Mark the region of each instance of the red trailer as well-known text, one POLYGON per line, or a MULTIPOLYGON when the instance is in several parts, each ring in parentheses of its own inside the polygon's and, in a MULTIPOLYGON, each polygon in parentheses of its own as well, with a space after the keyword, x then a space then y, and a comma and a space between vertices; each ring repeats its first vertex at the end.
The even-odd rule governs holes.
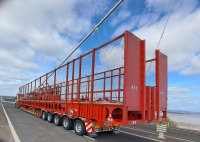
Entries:
POLYGON ((129 125, 142 124, 150 122, 157 122, 166 121, 167 115, 167 56, 162 53, 158 50, 155 51, 155 58, 150 60, 145 61, 145 41, 140 39, 128 31, 125 31, 123 34, 90 51, 46 74, 19 88, 18 101, 18 107, 35 115, 56 125, 62 125, 65 130, 74 129, 77 135, 81 135, 88 133, 91 137, 97 135, 97 132, 108 131, 112 131, 118 134, 120 125, 126 126, 129 125))

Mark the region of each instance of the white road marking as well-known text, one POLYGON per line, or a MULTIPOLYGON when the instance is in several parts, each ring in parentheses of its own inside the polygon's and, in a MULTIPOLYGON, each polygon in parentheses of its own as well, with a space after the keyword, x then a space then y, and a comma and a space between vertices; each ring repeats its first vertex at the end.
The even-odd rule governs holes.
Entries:
MULTIPOLYGON (((85 137, 92 140, 96 140, 85 135, 82 135, 85 137)), ((74 132, 76 131, 72 130, 70 131, 74 132)))
POLYGON ((6 112, 2 103, 1 101, 1 103, 2 107, 5 114, 7 120, 10 128, 11 130, 11 132, 14 138, 15 142, 20 142, 20 140, 11 122, 6 112))
MULTIPOLYGON (((124 128, 125 128, 139 131, 148 133, 158 135, 158 133, 151 132, 143 130, 132 128, 126 127, 120 126, 124 128)), ((182 140, 190 142, 194 142, 196 141, 192 141, 184 139, 174 137, 166 135, 164 136, 167 137, 168 137, 180 140, 182 140)))
POLYGON ((146 137, 134 134, 123 131, 121 131, 119 132, 125 133, 130 135, 134 135, 135 136, 140 137, 151 140, 159 142, 164 142, 159 140, 158 140, 146 137))
POLYGON ((96 140, 92 138, 85 135, 83 135, 83 136, 92 140, 96 140))

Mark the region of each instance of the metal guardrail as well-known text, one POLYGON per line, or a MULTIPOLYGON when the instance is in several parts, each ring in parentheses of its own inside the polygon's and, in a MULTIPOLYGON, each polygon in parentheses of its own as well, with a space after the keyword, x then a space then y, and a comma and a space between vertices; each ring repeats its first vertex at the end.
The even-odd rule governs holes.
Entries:
POLYGON ((200 124, 195 124, 189 123, 179 122, 172 121, 168 122, 165 122, 161 123, 167 125, 167 127, 171 127, 185 129, 189 130, 200 131, 200 124))

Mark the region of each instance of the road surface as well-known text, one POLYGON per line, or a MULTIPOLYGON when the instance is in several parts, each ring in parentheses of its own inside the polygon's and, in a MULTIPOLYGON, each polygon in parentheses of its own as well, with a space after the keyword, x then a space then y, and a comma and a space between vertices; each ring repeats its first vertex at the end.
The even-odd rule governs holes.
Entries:
POLYGON ((0 142, 8 141, 9 142, 14 142, 14 139, 11 132, 10 128, 8 124, 8 122, 4 113, 3 108, 1 102, 0 103, 0 142))

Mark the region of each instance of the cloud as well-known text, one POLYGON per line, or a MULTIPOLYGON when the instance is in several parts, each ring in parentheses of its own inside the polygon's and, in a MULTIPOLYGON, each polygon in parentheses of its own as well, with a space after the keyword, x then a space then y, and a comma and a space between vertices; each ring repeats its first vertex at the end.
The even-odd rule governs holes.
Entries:
POLYGON ((124 65, 124 53, 123 38, 118 41, 115 41, 115 44, 112 43, 106 47, 102 48, 99 53, 99 57, 101 65, 102 64, 106 64, 110 69, 114 68, 121 67, 124 65))
POLYGON ((190 60, 185 69, 181 71, 181 74, 185 74, 190 75, 199 74, 200 72, 200 63, 199 65, 200 58, 200 54, 195 55, 191 60, 190 60))
POLYGON ((137 36, 141 39, 146 39, 146 47, 147 59, 153 58, 154 54, 156 48, 168 16, 173 4, 173 10, 159 47, 160 50, 168 56, 169 64, 169 71, 173 71, 178 72, 181 74, 188 75, 200 74, 200 68, 197 62, 199 58, 196 54, 200 52, 200 41, 198 37, 200 36, 200 31, 199 27, 200 19, 200 8, 196 6, 199 3, 195 0, 187 1, 188 0, 179 1, 173 2, 175 1, 166 1, 150 0, 146 0, 146 9, 142 13, 133 15, 131 18, 126 18, 122 24, 120 19, 116 22, 117 18, 112 20, 110 24, 116 23, 118 22, 121 23, 117 28, 113 34, 113 37, 120 34, 126 30, 131 30, 137 36))
POLYGON ((96 56, 95 63, 95 73, 101 72, 112 69, 116 68, 123 67, 124 63, 124 38, 119 38, 121 39, 116 40, 100 49, 96 51, 95 56, 96 56))
MULTIPOLYGON (((181 1, 178 5, 182 6, 172 13, 168 24, 163 37, 160 44, 159 49, 168 56, 169 62, 169 71, 175 71, 180 73, 189 75, 194 74, 200 74, 200 72, 198 65, 196 65, 196 57, 197 59, 196 53, 200 52, 200 41, 198 38, 200 35, 199 22, 200 24, 200 8, 198 8, 191 10, 191 7, 195 8, 193 7, 195 6, 189 6, 190 11, 189 9, 185 11, 185 3, 181 1), (194 68, 198 68, 197 70, 191 70, 194 68)), ((134 30, 133 29, 133 33, 142 39, 146 40, 147 55, 147 59, 151 58, 153 57, 155 48, 156 48, 163 29, 168 15, 164 15, 161 19, 154 23, 150 25, 146 25, 141 27, 141 28, 134 30)))
POLYGON ((200 98, 199 96, 191 95, 191 94, 196 92, 200 90, 200 88, 196 87, 188 88, 172 87, 169 87, 168 90, 168 109, 173 110, 181 110, 194 111, 198 111, 199 113, 200 103, 200 98))
POLYGON ((196 0, 180 0, 182 1, 174 0, 162 0, 164 1, 156 0, 147 0, 145 1, 148 11, 156 13, 168 13, 171 9, 173 6, 173 11, 180 11, 181 8, 182 12, 186 12, 187 13, 192 11, 197 7, 198 3, 198 1, 196 0))
POLYGON ((20 50, 19 51, 15 51, 13 50, 9 51, 2 49, 0 49, 0 56, 1 66, 4 66, 4 69, 6 69, 6 67, 11 66, 12 68, 16 68, 24 70, 27 70, 33 72, 33 71, 37 71, 39 70, 39 66, 32 62, 26 62, 30 59, 32 59, 31 55, 32 56, 34 56, 34 52, 30 49, 26 48, 28 49, 24 49, 24 51, 20 50))
MULTIPOLYGON (((47 0, 41 1, 37 0, 23 1, 24 0, 14 1, 1 1, 0 16, 1 21, 0 24, 0 73, 1 76, 0 81, 8 81, 4 83, 14 90, 18 90, 17 85, 13 86, 10 82, 17 81, 16 84, 26 83, 27 80, 32 80, 49 71, 58 66, 64 58, 70 54, 73 49, 83 37, 87 34, 94 24, 93 17, 100 17, 107 11, 110 4, 108 1, 104 0, 97 1, 93 0, 88 0, 84 1, 80 0, 61 0, 57 1, 51 0, 47 0), (20 79, 22 83, 19 83, 20 79)), ((80 55, 82 52, 79 48, 70 59, 74 58, 80 55)), ((9 93, 9 91, 4 89, 0 94, 7 94, 13 95, 13 93, 9 93)))
POLYGON ((130 17, 131 13, 132 12, 125 10, 121 10, 123 11, 120 11, 116 17, 112 19, 112 21, 110 23, 111 26, 114 26, 120 22, 124 20, 128 17, 130 17))
POLYGON ((200 88, 194 87, 190 88, 186 88, 174 87, 169 87, 168 89, 168 93, 171 95, 173 95, 185 93, 190 93, 195 91, 200 90, 200 88))

